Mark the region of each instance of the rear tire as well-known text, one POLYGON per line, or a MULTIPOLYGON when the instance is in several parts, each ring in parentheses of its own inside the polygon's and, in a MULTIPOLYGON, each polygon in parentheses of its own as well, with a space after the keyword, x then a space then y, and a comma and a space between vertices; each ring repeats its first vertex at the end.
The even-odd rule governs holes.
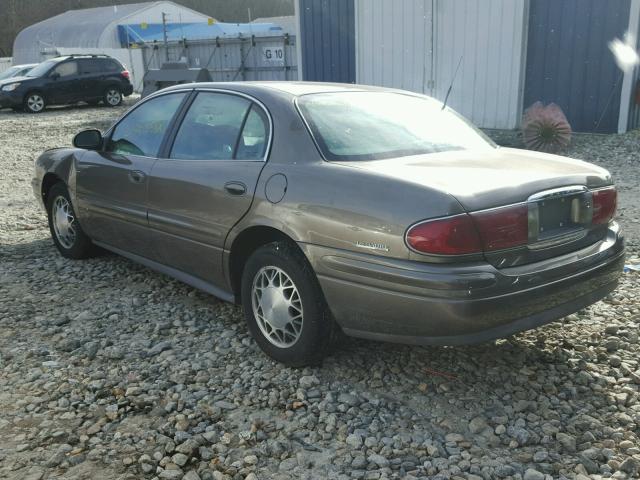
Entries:
POLYGON ((110 87, 105 91, 103 100, 105 105, 109 107, 115 107, 120 106, 123 100, 123 96, 121 90, 117 87, 110 87))
POLYGON ((248 259, 243 272, 241 287, 242 303, 247 324, 252 336, 263 351, 272 358, 290 367, 298 367, 318 365, 324 357, 331 340, 335 325, 314 272, 304 256, 296 247, 284 242, 275 242, 259 248, 248 259))
POLYGON ((35 114, 40 113, 45 110, 46 104, 45 98, 41 93, 37 92, 29 92, 24 99, 24 112, 35 114))
POLYGON ((66 187, 63 183, 59 182, 52 186, 48 194, 47 205, 48 222, 51 234, 55 245, 61 255, 67 258, 76 259, 88 258, 94 256, 98 253, 98 249, 84 232, 81 227, 74 211, 68 191, 66 187))

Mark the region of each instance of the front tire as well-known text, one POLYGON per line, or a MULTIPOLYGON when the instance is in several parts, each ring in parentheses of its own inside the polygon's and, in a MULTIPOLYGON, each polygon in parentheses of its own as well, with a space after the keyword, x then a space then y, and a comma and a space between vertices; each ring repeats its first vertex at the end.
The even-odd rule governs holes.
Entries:
POLYGON ((31 92, 26 95, 24 102, 24 112, 35 114, 40 113, 44 110, 46 106, 46 102, 44 97, 41 93, 37 92, 31 92))
POLYGON ((97 253, 97 249, 82 229, 75 214, 67 188, 63 183, 57 183, 52 187, 48 194, 47 206, 48 222, 51 234, 55 245, 62 256, 73 259, 80 259, 92 257, 97 253))
POLYGON ((120 89, 116 87, 109 87, 105 92, 103 100, 105 105, 111 107, 115 107, 120 106, 123 100, 123 96, 120 89))
POLYGON ((263 351, 272 358, 288 366, 297 367, 316 365, 322 361, 332 338, 334 323, 314 272, 302 253, 293 246, 285 242, 275 242, 259 248, 250 256, 243 271, 241 296, 246 322, 253 337, 263 351))

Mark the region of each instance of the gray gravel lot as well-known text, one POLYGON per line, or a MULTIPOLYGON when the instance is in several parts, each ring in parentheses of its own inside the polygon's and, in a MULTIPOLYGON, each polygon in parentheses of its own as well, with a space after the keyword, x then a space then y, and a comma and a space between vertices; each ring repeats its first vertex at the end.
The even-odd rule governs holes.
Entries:
MULTIPOLYGON (((52 110, 35 116, 0 111, 0 412, 0 478, 28 480, 62 478, 112 479, 157 478, 165 479, 422 478, 463 479, 640 478, 640 363, 640 273, 626 273, 618 290, 609 298, 563 321, 509 339, 473 347, 420 348, 344 339, 321 368, 292 370, 267 359, 249 337, 239 309, 114 255, 79 262, 64 259, 55 252, 45 221, 32 196, 30 184, 33 160, 45 148, 70 144, 73 133, 86 126, 104 126, 124 109, 78 107, 52 110)), ((618 182, 621 196, 620 218, 629 240, 628 263, 640 263, 639 132, 619 136, 577 136, 568 154, 608 167, 618 182)), ((502 144, 518 144, 513 133, 491 132, 502 144)))

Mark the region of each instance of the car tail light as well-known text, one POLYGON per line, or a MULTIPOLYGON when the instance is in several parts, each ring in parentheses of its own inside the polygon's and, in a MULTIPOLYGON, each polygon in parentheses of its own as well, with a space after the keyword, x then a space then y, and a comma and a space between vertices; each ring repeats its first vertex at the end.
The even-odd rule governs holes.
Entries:
POLYGON ((467 213, 450 217, 432 220, 416 224, 407 231, 406 240, 409 247, 421 253, 444 255, 452 255, 476 253, 483 251, 481 241, 472 219, 467 213))
POLYGON ((127 79, 130 79, 130 72, 127 70, 123 70, 120 75, 127 79))
POLYGON ((528 238, 528 211, 527 204, 514 206, 455 216, 418 223, 409 229, 406 236, 406 240, 409 247, 418 252, 422 253, 444 255, 454 255, 478 253, 514 247, 527 244, 528 238))
POLYGON ((490 251, 514 247, 527 244, 528 240, 528 206, 524 204, 473 213, 471 215, 475 223, 482 241, 484 251, 490 251))
POLYGON ((617 205, 617 192, 614 186, 603 189, 592 191, 593 212, 592 221, 593 224, 608 224, 613 218, 615 214, 617 205))

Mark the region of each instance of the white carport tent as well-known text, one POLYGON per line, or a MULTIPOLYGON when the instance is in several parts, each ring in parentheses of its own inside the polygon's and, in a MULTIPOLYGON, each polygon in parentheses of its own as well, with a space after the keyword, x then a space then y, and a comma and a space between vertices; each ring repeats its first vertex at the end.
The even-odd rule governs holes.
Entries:
POLYGON ((13 47, 13 64, 35 63, 60 53, 57 48, 72 49, 77 52, 83 49, 112 49, 121 48, 117 27, 119 24, 154 23, 162 23, 162 13, 168 14, 167 20, 173 23, 207 22, 208 16, 169 1, 159 1, 135 4, 129 4, 68 11, 25 28, 16 37, 13 47))

